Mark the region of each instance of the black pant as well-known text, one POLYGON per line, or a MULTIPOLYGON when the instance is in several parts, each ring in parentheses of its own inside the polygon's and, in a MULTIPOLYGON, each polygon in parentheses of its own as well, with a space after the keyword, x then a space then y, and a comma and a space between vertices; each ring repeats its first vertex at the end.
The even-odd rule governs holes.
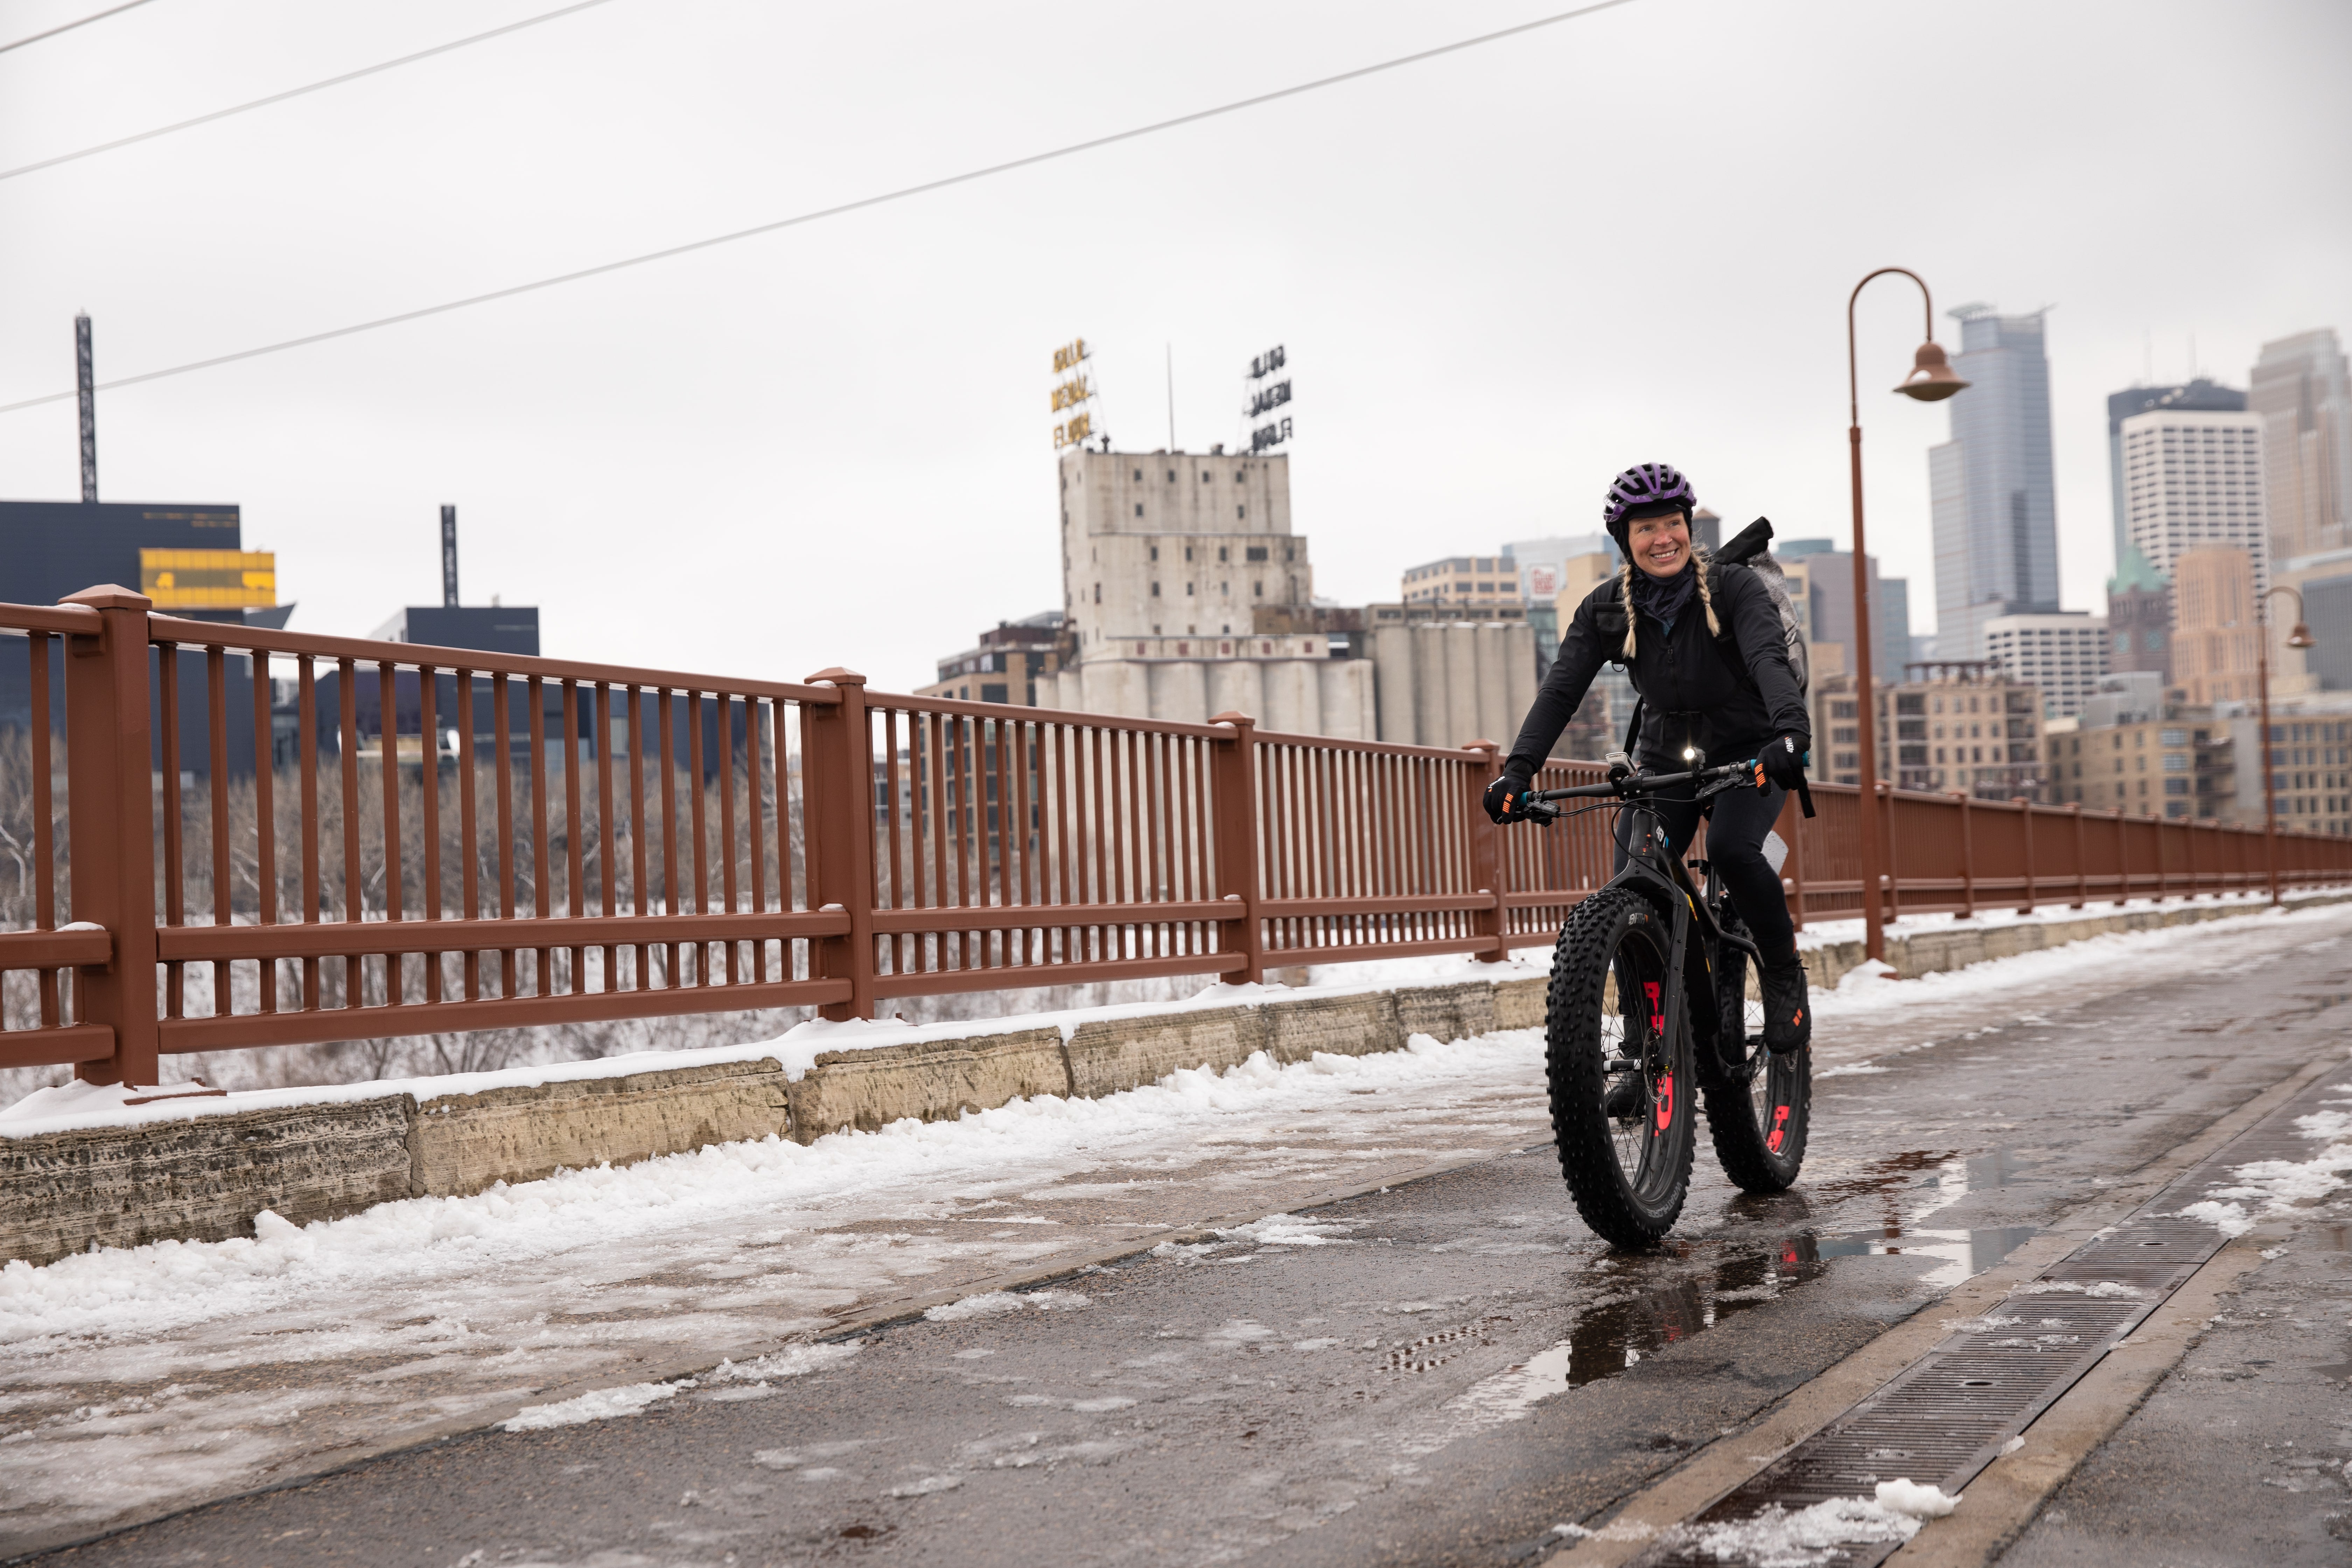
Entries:
MULTIPOLYGON (((1780 877, 1766 858, 1761 846, 1780 815, 1785 792, 1775 784, 1760 792, 1746 784, 1715 795, 1703 805, 1693 799, 1696 786, 1688 784, 1665 789, 1654 802, 1657 814, 1676 855, 1688 851, 1702 811, 1710 818, 1706 856, 1724 882, 1766 963, 1783 963, 1795 958, 1795 934, 1780 877)), ((1617 813, 1615 867, 1622 869, 1627 859, 1629 812, 1617 813)))

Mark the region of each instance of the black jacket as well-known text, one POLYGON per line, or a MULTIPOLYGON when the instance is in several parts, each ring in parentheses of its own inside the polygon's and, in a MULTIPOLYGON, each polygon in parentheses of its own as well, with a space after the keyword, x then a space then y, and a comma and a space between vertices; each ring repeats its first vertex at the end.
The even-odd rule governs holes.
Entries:
MULTIPOLYGON (((1643 700, 1643 716, 1633 754, 1643 765, 1679 764, 1684 746, 1695 744, 1710 765, 1753 757, 1766 741, 1785 733, 1795 737, 1801 751, 1811 747, 1809 715, 1786 654, 1785 636, 1777 608, 1763 583, 1746 566, 1717 563, 1707 567, 1716 616, 1738 648, 1736 658, 1710 635, 1700 601, 1693 595, 1669 632, 1649 615, 1641 616, 1629 678, 1643 700)), ((1508 758, 1507 771, 1530 778, 1549 753, 1604 662, 1620 661, 1624 626, 1622 575, 1599 585, 1578 607, 1508 758)))

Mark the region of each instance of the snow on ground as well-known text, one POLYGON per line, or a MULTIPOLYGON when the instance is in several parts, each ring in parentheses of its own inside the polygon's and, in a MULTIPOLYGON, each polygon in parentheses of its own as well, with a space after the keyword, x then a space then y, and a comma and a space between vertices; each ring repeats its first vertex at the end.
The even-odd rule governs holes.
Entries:
MULTIPOLYGON (((2295 1119, 2296 1130, 2305 1137, 2326 1146, 2306 1161, 2265 1160, 2241 1164, 2232 1170, 2233 1184, 2208 1188, 2210 1196, 2182 1208, 2181 1216, 2212 1224, 2229 1237, 2246 1234, 2262 1219, 2293 1215, 2352 1184, 2352 1111, 2326 1110, 2295 1119)), ((2352 1104, 2352 1097, 2338 1097, 2330 1103, 2352 1104)))
MULTIPOLYGON (((1199 1069, 1094 1102, 1044 1097, 946 1122, 823 1138, 807 1147, 774 1140, 718 1146, 625 1167, 572 1172, 466 1198, 407 1200, 304 1228, 265 1215, 253 1238, 99 1251, 0 1274, 0 1532, 66 1528, 297 1472, 327 1456, 461 1420, 646 1379, 645 1359, 692 1366, 692 1354, 771 1371, 713 1382, 692 1398, 740 1397, 771 1376, 796 1376, 779 1344, 821 1331, 850 1313, 1075 1253, 1153 1242, 1155 1232, 1238 1212, 1265 1218, 1227 1222, 1233 1242, 1296 1246, 1345 1242, 1344 1229, 1292 1211, 1321 1191, 1538 1142, 1549 1134, 1538 1030, 1280 1067, 1261 1057, 1222 1074, 1199 1069)), ((2021 1010, 2127 985, 2156 959, 2172 974, 2259 964, 2296 940, 2310 946, 2352 929, 2352 910, 2321 910, 2114 937, 1910 983, 1864 977, 1820 1003, 1822 1066, 1867 1065, 2019 1017, 2021 1010)))

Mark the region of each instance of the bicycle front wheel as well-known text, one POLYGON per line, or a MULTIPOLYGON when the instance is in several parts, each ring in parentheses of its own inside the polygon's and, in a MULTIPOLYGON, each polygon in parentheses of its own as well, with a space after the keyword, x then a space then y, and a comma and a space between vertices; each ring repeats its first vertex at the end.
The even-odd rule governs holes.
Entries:
POLYGON ((1654 1243, 1671 1228, 1685 1202, 1695 1145, 1690 1031, 1686 1026, 1667 1037, 1669 931, 1651 904, 1629 888, 1600 890, 1579 906, 1560 933, 1549 989, 1547 1064, 1556 1145, 1571 1197, 1588 1226, 1616 1247, 1637 1247, 1654 1243))

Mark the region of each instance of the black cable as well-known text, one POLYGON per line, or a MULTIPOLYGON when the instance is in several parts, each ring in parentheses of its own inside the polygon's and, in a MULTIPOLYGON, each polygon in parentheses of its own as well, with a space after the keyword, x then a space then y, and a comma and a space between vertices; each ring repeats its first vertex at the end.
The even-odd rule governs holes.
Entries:
MULTIPOLYGON (((97 384, 97 390, 110 390, 340 338, 576 281, 863 210, 1222 116, 1423 61, 1630 4, 1633 0, 1601 0, 1591 5, 1486 34, 1207 109, 864 198, 578 270, 239 352, 97 384)), ((71 390, 0 405, 0 416, 77 396, 71 390)))
POLYGON ((124 0, 126 2, 80 18, 0 46, 1 55, 86 26, 148 3, 150 0, 124 0))
POLYGON ((580 0, 575 4, 417 52, 228 108, 1 172, 0 182, 47 169, 278 103, 411 64, 604 4, 607 0, 580 0))

